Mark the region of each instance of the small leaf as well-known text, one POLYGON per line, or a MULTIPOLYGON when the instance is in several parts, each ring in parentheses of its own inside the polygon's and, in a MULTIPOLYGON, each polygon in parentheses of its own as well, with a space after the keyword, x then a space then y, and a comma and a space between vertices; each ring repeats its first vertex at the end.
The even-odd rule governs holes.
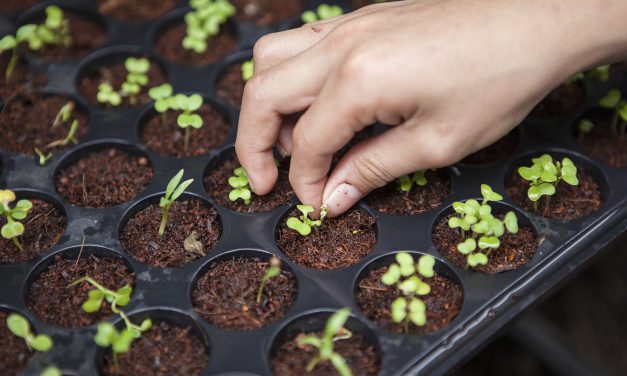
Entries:
POLYGON ((42 376, 62 376, 62 373, 60 369, 54 366, 49 366, 39 375, 42 376))
POLYGON ((419 274, 426 278, 432 278, 435 274, 434 268, 435 262, 435 257, 428 255, 424 255, 419 258, 418 265, 418 270, 419 274))
POLYGON ((118 334, 116 329, 114 325, 108 322, 102 322, 98 324, 98 330, 94 340, 97 345, 101 347, 109 347, 114 341, 118 334))
POLYGON ((416 184, 420 186, 425 186, 429 183, 428 182, 426 178, 424 169, 419 171, 415 172, 413 176, 413 179, 416 184))
POLYGON ((518 224, 517 217, 515 213, 511 211, 505 215, 505 216, 503 221, 508 232, 513 233, 517 233, 519 229, 518 224))
POLYGON ((397 323, 402 322, 406 318, 407 314, 406 310, 407 308, 407 304, 406 300, 402 297, 398 297, 392 302, 391 307, 391 317, 393 321, 397 323))
POLYGON ((16 47, 17 43, 16 38, 11 35, 7 35, 0 39, 0 52, 4 52, 5 51, 14 49, 16 47))
POLYGON ((482 253, 473 253, 475 254, 468 255, 467 259, 468 263, 468 265, 472 267, 476 267, 478 265, 485 265, 488 263, 488 259, 486 255, 482 253))
POLYGON ((0 231, 1 236, 7 239, 11 239, 19 236, 23 234, 25 229, 24 228, 23 224, 19 222, 9 222, 2 227, 0 231))
POLYGON ((406 277, 411 275, 415 273, 414 259, 409 253, 405 252, 400 252, 396 254, 395 258, 398 263, 400 267, 400 271, 402 276, 406 277))
POLYGON ((135 338, 135 337, 132 331, 126 328, 125 327, 115 339, 112 345, 112 350, 116 353, 124 353, 129 351, 131 345, 135 338))
POLYGON ((347 364, 345 359, 339 354, 335 352, 334 352, 330 355, 329 359, 334 367, 338 372, 341 376, 352 376, 352 373, 349 366, 347 364))
POLYGON ((344 308, 339 310, 330 316, 325 325, 324 334, 325 338, 332 338, 341 330, 348 319, 350 315, 350 308, 344 308))
POLYGON ((546 195, 550 196, 555 194, 555 188, 552 184, 548 183, 543 183, 537 186, 531 186, 528 190, 528 198, 533 202, 538 201, 541 197, 546 195))
POLYGON ((171 201, 174 201, 178 199, 192 183, 193 183, 194 179, 188 179, 180 184, 175 190, 170 198, 171 201))
POLYGON ((409 317, 412 322, 413 323, 418 326, 424 326, 427 320, 426 315, 426 305, 422 300, 418 299, 412 299, 408 307, 409 313, 409 317))
POLYGON ((245 82, 250 80, 252 78, 254 71, 254 63, 252 59, 245 62, 241 65, 242 78, 245 82))
POLYGON ((143 320, 140 326, 140 329, 143 333, 152 327, 152 320, 150 319, 147 319, 143 320))
POLYGON ((166 187, 165 196, 165 198, 169 200, 174 191, 179 184, 184 174, 184 169, 181 169, 175 176, 171 178, 166 187))
POLYGON ((400 192, 409 192, 411 189, 412 185, 412 181, 408 175, 404 175, 399 178, 397 182, 400 190, 402 191, 400 192))
POLYGON ((467 238, 464 242, 460 243, 457 245, 457 249, 460 253, 464 254, 468 254, 474 251, 475 250, 477 245, 475 239, 471 238, 467 238))
POLYGON ((16 200, 16 197, 14 192, 10 190, 0 190, 0 204, 2 204, 6 205, 16 200))
POLYGON ((399 265, 393 263, 389 266, 387 271, 381 276, 381 282, 386 285, 389 286, 394 284, 398 282, 401 276, 401 273, 399 265))
POLYGON ((48 336, 44 334, 40 334, 35 337, 30 343, 33 349, 34 349, 41 352, 45 352, 49 350, 53 347, 53 343, 52 339, 48 336))
POLYGON ((613 89, 609 91, 607 95, 600 100, 599 103, 602 107, 610 109, 614 109, 619 103, 621 99, 621 94, 620 90, 616 89, 613 89))
POLYGON ((318 18, 315 12, 310 10, 309 11, 305 11, 301 16, 301 19, 305 24, 310 23, 317 21, 318 21, 318 18))
MULTIPOLYGON (((97 299, 99 298, 93 299, 91 298, 87 300, 82 304, 82 308, 85 312, 90 313, 97 312, 101 307, 102 302, 103 298, 101 297, 102 298, 97 299)), ((97 291, 99 290, 94 290, 97 291)))
POLYGON ((292 229, 298 232, 300 235, 305 236, 309 235, 311 232, 311 227, 297 219, 297 218, 292 217, 287 220, 286 224, 288 228, 292 229))
POLYGON ((504 198, 499 194, 495 192, 494 192, 490 186, 486 184, 482 184, 481 187, 481 193, 485 201, 500 201, 504 198))
POLYGON ((429 284, 428 284, 423 281, 419 280, 419 282, 415 291, 417 295, 419 295, 423 296, 428 294, 431 292, 431 288, 429 284))
POLYGON ((315 212, 313 206, 309 205, 305 205, 299 204, 301 205, 297 205, 297 209, 302 213, 305 218, 307 218, 309 213, 315 212))
POLYGON ((202 105, 203 103, 203 99, 201 95, 197 94, 192 94, 188 99, 188 110, 191 111, 195 111, 199 109, 202 105))
POLYGON ((30 332, 30 325, 26 318, 20 315, 15 313, 11 313, 6 319, 6 323, 9 329, 12 333, 18 337, 22 338, 26 338, 30 332))
POLYGON ((417 292, 422 282, 418 277, 414 275, 407 279, 401 282, 398 286, 398 287, 405 295, 409 295, 417 292))
POLYGON ((499 239, 495 236, 485 237, 487 236, 483 236, 479 238, 478 245, 480 249, 495 249, 499 247, 500 243, 499 239))

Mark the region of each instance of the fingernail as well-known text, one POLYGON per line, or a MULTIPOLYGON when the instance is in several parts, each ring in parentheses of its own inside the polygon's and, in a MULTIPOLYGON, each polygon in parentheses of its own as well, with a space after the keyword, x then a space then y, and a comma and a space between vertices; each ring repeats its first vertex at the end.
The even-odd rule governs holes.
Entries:
POLYGON ((324 201, 324 205, 328 207, 330 213, 333 214, 346 211, 360 200, 363 195, 358 189, 351 185, 346 183, 338 185, 335 190, 333 190, 329 197, 324 201))

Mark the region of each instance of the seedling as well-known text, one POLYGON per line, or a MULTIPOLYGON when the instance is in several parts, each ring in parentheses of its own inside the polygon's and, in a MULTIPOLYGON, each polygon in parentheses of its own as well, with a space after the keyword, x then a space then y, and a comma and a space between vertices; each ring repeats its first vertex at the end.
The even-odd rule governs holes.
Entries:
POLYGON ((53 153, 51 152, 47 153, 47 154, 40 150, 39 148, 35 147, 35 152, 38 156, 39 158, 39 162, 40 166, 44 166, 53 156, 53 153))
POLYGON ((181 182, 181 180, 184 174, 184 170, 182 168, 169 182, 166 188, 165 194, 160 200, 160 204, 159 204, 162 209, 162 218, 158 233, 159 233, 160 237, 164 235, 165 229, 167 222, 168 212, 170 208, 176 200, 183 194, 185 190, 195 179, 191 179, 181 182))
POLYGON ((256 300, 257 304, 260 304, 262 299, 264 289, 267 283, 273 278, 279 275, 281 271, 281 262, 279 258, 272 256, 269 261, 269 267, 263 276, 260 282, 259 286, 256 300))
POLYGON ((481 192, 484 200, 480 203, 477 200, 471 199, 464 202, 457 202, 453 203, 453 208, 456 213, 460 215, 459 217, 454 216, 449 219, 448 226, 452 229, 460 228, 463 241, 457 245, 457 250, 461 253, 466 256, 468 265, 472 267, 479 265, 486 265, 488 262, 488 256, 494 250, 499 248, 501 244, 499 238, 507 232, 512 233, 518 233, 518 221, 515 213, 511 211, 507 213, 502 220, 493 216, 491 207, 488 203, 501 201, 504 198, 499 194, 493 191, 489 185, 481 184, 481 192))
POLYGON ((420 170, 411 175, 406 175, 402 176, 397 180, 397 184, 400 191, 407 194, 410 192, 413 185, 416 184, 419 186, 426 186, 428 182, 425 176, 425 170, 420 170))
POLYGON ((71 143, 76 144, 78 143, 78 139, 76 137, 76 133, 78 129, 78 124, 79 126, 78 120, 74 120, 68 132, 68 133, 64 139, 55 141, 47 145, 46 147, 49 148, 60 146, 66 146, 70 144, 71 143))
POLYGON ((177 108, 183 112, 177 117, 177 123, 181 128, 185 130, 184 145, 185 150, 188 150, 190 138, 191 137, 190 128, 199 129, 203 126, 203 121, 201 116, 195 113, 200 109, 203 103, 203 99, 201 95, 197 94, 193 94, 189 96, 182 94, 177 94, 175 97, 177 108))
POLYGON ((601 82, 606 82, 609 80, 610 76, 610 65, 602 65, 604 66, 599 66, 592 69, 588 72, 589 76, 594 78, 601 82))
POLYGON ((41 45, 31 42, 34 39, 30 36, 35 34, 38 25, 30 24, 19 27, 15 35, 7 35, 0 39, 0 55, 6 51, 11 51, 11 57, 5 71, 5 86, 8 86, 8 83, 13 73, 18 60, 18 53, 17 48, 20 43, 29 41, 30 46, 32 50, 40 49, 41 45))
POLYGON ((150 61, 145 58, 138 58, 130 57, 125 60, 124 64, 128 73, 125 82, 122 83, 122 89, 121 96, 128 96, 131 103, 134 106, 137 102, 137 96, 141 91, 142 87, 149 83, 149 78, 147 74, 150 68, 150 61))
POLYGON ((598 102, 603 107, 613 111, 613 117, 610 126, 612 131, 615 136, 623 137, 625 135, 627 127, 627 100, 623 99, 621 92, 617 89, 613 89, 608 92, 609 93, 598 102))
POLYGON ((243 200, 245 205, 249 205, 251 201, 252 194, 247 175, 246 171, 241 167, 237 167, 233 172, 234 176, 231 176, 228 180, 228 184, 234 189, 229 192, 229 200, 234 202, 239 199, 243 200))
POLYGON ((61 370, 57 367, 53 366, 49 366, 39 375, 42 376, 62 376, 62 374, 61 370))
POLYGON ((16 313, 12 313, 7 317, 6 322, 7 326, 14 335, 20 338, 24 339, 29 349, 33 349, 40 352, 45 352, 51 349, 53 345, 53 341, 48 335, 42 334, 36 335, 31 332, 30 324, 24 316, 16 313))
POLYGON ((325 20, 339 16, 344 14, 342 8, 336 5, 320 4, 315 11, 310 10, 306 11, 302 14, 301 19, 305 24, 315 22, 321 20, 325 20))
POLYGON ((313 371, 320 362, 326 361, 330 361, 339 374, 343 376, 351 376, 352 373, 344 358, 338 353, 334 352, 334 342, 345 339, 350 339, 353 333, 344 327, 344 326, 350 315, 350 308, 343 308, 330 316, 326 323, 322 337, 318 337, 314 335, 303 336, 297 340, 298 346, 312 346, 318 349, 318 354, 311 359, 307 365, 306 369, 307 373, 313 371))
POLYGON ((433 267, 435 264, 435 260, 432 256, 424 255, 420 257, 419 261, 415 263, 413 257, 408 252, 398 252, 395 257, 397 263, 392 263, 389 267, 386 273, 381 276, 381 282, 388 286, 396 286, 400 294, 392 303, 390 309, 392 321, 399 323, 404 322, 406 332, 409 321, 417 326, 424 326, 427 320, 426 313, 426 305, 419 297, 429 294, 431 290, 430 285, 421 279, 421 276, 425 278, 432 278, 435 274, 433 267))
POLYGON ((177 108, 173 95, 172 97, 173 91, 172 85, 165 83, 161 85, 151 88, 148 92, 149 97, 154 100, 154 109, 162 115, 162 122, 165 122, 165 115, 168 110, 177 108))
POLYGON ((182 41, 183 48, 198 53, 204 53, 207 49, 208 45, 207 41, 211 38, 219 34, 221 25, 236 13, 236 8, 227 0, 190 0, 190 6, 195 10, 185 15, 186 29, 186 35, 182 41))
POLYGON ((97 97, 98 102, 106 105, 110 105, 115 107, 120 105, 122 101, 122 96, 116 91, 114 89, 109 83, 104 82, 100 84, 99 83, 97 97))
POLYGON ((545 154, 540 157, 532 159, 533 165, 529 167, 521 166, 518 170, 519 175, 524 179, 530 182, 530 187, 527 193, 529 200, 533 202, 534 210, 538 211, 538 202, 543 196, 547 196, 547 209, 550 198, 556 193, 556 188, 561 180, 572 186, 577 186, 579 183, 577 176, 577 168, 569 158, 563 158, 561 162, 555 161, 549 154, 545 154))
POLYGON ((25 226, 18 220, 22 220, 27 217, 28 212, 33 206, 32 202, 24 199, 17 202, 14 208, 10 208, 10 203, 16 200, 16 197, 14 192, 10 190, 0 190, 0 216, 4 215, 6 217, 7 223, 3 225, 0 231, 3 238, 12 240, 16 247, 23 252, 23 248, 19 238, 25 231, 25 226))
POLYGON ((73 101, 69 101, 64 105, 63 105, 55 117, 54 122, 53 120, 52 128, 55 128, 62 124, 63 124, 67 123, 70 119, 73 113, 73 111, 75 107, 75 103, 73 101))
POLYGON ((252 77, 254 72, 254 63, 253 58, 249 60, 244 62, 241 66, 242 78, 244 82, 245 82, 249 81, 252 77))
POLYGON ((88 276, 86 276, 71 283, 68 287, 70 287, 81 283, 86 282, 96 288, 89 291, 87 300, 82 305, 83 310, 88 313, 92 313, 98 311, 101 307, 103 301, 105 300, 111 304, 111 308, 113 312, 117 313, 120 311, 116 308, 126 306, 129 302, 132 291, 132 287, 130 285, 126 285, 115 291, 108 289, 100 284, 92 278, 88 276))
POLYGON ((587 119, 581 119, 577 127, 578 131, 578 137, 580 141, 584 138, 586 134, 590 133, 594 128, 594 124, 591 120, 587 119))
POLYGON ((310 235, 312 228, 316 228, 321 226, 322 222, 322 215, 320 220, 313 220, 308 217, 309 213, 315 212, 313 206, 307 205, 297 205, 297 209, 303 214, 298 217, 299 218, 293 217, 288 218, 286 223, 287 227, 298 232, 300 235, 305 236, 310 235))
POLYGON ((125 324, 125 328, 120 331, 119 332, 112 323, 106 322, 102 322, 98 324, 98 330, 94 340, 97 345, 106 348, 111 347, 112 349, 114 364, 116 368, 119 368, 118 355, 129 351, 134 340, 141 337, 142 333, 148 331, 152 326, 152 322, 150 319, 146 319, 139 325, 133 324, 124 312, 120 311, 119 313, 125 324))

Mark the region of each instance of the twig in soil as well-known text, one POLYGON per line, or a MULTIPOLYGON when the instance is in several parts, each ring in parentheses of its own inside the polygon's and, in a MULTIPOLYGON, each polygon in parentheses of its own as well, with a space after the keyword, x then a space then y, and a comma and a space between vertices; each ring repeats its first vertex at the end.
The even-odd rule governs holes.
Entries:
POLYGON ((84 248, 85 240, 86 236, 83 236, 81 247, 80 247, 78 256, 75 263, 73 267, 73 270, 75 270, 81 257, 84 248))

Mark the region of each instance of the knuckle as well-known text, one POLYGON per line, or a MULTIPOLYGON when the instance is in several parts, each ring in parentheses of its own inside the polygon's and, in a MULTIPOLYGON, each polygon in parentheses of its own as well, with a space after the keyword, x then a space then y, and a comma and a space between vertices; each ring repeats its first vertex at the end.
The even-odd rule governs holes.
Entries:
POLYGON ((264 90, 263 88, 266 81, 264 72, 258 72, 250 78, 250 80, 246 83, 243 96, 249 100, 253 100, 257 102, 264 98, 262 94, 264 90))
POLYGON ((255 63, 258 67, 261 67, 268 63, 272 56, 275 43, 275 38, 274 34, 267 34, 260 38, 255 44, 253 48, 253 56, 255 63))
POLYGON ((381 187, 394 180, 394 176, 390 174, 380 159, 373 155, 356 156, 353 164, 355 173, 360 181, 358 182, 363 188, 372 189, 381 187))

